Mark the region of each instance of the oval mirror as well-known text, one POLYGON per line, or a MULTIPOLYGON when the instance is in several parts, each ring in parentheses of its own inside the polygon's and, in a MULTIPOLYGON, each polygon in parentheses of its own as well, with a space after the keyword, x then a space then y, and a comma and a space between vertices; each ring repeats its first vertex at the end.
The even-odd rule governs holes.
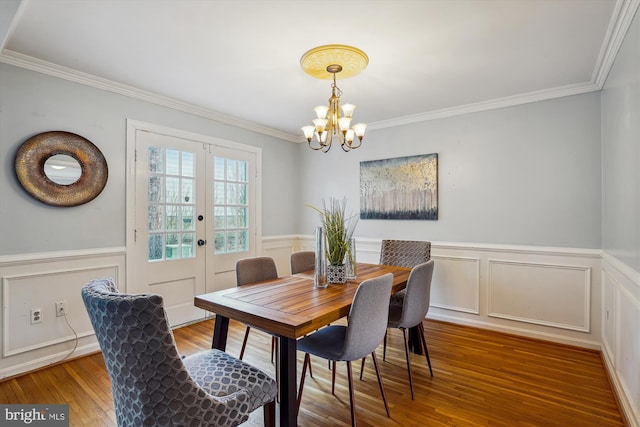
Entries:
POLYGON ((61 185, 68 185, 72 184, 78 180, 82 174, 82 170, 81 166, 77 160, 69 155, 61 154, 57 154, 50 157, 45 161, 44 170, 45 175, 52 181, 61 185))
POLYGON ((15 161, 15 173, 21 185, 31 196, 44 203, 54 206, 76 206, 89 202, 99 195, 105 187, 108 177, 108 169, 106 161, 101 151, 93 143, 81 136, 73 133, 61 131, 49 131, 31 137, 21 145, 16 154, 15 161))

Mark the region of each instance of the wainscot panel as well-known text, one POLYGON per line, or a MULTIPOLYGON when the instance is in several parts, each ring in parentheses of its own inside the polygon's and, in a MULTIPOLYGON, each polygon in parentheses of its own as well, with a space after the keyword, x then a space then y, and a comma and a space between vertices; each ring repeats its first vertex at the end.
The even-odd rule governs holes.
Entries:
POLYGON ((602 265, 603 289, 603 304, 601 312, 603 325, 602 346, 603 357, 611 378, 612 384, 619 398, 620 404, 630 426, 640 427, 640 276, 640 272, 635 271, 612 256, 604 252, 602 265))
POLYGON ((2 281, 2 356, 0 360, 0 379, 15 375, 67 359, 99 350, 80 293, 82 286, 89 280, 107 275, 112 276, 121 289, 125 290, 125 248, 107 248, 103 249, 8 256, 0 258, 0 277, 2 281), (66 316, 56 316, 56 302, 64 302, 66 306, 66 316), (34 317, 33 311, 39 311, 39 317, 34 317))

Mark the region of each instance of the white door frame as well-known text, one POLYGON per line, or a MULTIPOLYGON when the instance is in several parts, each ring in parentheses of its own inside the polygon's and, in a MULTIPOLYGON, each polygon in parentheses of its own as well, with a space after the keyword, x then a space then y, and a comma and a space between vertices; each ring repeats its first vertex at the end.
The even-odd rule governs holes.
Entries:
POLYGON ((262 253, 262 149, 258 147, 173 128, 166 127, 130 119, 127 120, 126 145, 127 149, 126 160, 126 237, 125 241, 126 247, 126 284, 118 284, 119 289, 124 292, 131 292, 135 289, 133 285, 136 275, 137 262, 135 247, 135 233, 136 165, 135 161, 136 131, 140 130, 191 140, 202 143, 254 153, 256 160, 255 210, 256 214, 255 223, 255 245, 257 255, 262 253))

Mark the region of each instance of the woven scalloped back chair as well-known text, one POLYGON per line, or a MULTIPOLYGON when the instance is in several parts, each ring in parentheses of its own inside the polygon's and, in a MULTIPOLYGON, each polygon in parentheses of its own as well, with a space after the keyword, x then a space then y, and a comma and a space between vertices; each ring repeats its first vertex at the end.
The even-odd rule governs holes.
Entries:
POLYGON ((81 290, 82 297, 101 348, 111 382, 118 427, 162 426, 236 426, 246 421, 253 410, 264 406, 264 423, 270 426, 275 424, 276 381, 262 371, 222 351, 212 349, 199 352, 183 358, 178 354, 173 335, 169 327, 161 295, 151 294, 132 295, 119 293, 110 276, 90 281, 81 290))
MULTIPOLYGON (((427 241, 397 240, 382 240, 380 259, 380 264, 413 268, 417 265, 426 262, 430 260, 431 242, 427 241)), ((393 305, 402 305, 406 291, 403 290, 392 295, 390 302, 393 305)))

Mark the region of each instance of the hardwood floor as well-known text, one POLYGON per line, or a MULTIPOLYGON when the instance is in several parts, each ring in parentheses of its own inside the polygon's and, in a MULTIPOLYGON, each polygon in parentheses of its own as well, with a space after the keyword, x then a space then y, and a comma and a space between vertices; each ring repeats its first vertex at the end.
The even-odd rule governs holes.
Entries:
MULTIPOLYGON (((363 381, 357 380, 359 363, 354 363, 354 381, 356 390, 357 420, 359 426, 579 426, 625 426, 598 352, 506 335, 484 330, 428 320, 424 323, 434 374, 431 378, 423 356, 411 355, 416 399, 411 401, 401 334, 399 330, 390 330, 386 362, 382 362, 382 345, 377 351, 392 418, 386 417, 371 360, 367 360, 363 381)), ((0 403, 70 403, 70 426, 116 426, 109 380, 101 354, 95 354, 0 382, 0 403)), ((349 403, 345 363, 339 363, 335 396, 331 396, 331 377, 326 361, 312 357, 314 379, 307 376, 299 417, 299 426, 350 426, 349 403)), ((210 347, 213 322, 207 321, 174 330, 178 349, 185 355, 210 347)), ((270 361, 271 336, 252 330, 244 359, 273 374, 274 368, 270 361)), ((245 326, 231 321, 227 351, 234 355, 238 354, 245 326)), ((261 425, 261 410, 257 410, 246 425, 261 425)), ((298 376, 301 370, 303 354, 299 354, 298 376)))

